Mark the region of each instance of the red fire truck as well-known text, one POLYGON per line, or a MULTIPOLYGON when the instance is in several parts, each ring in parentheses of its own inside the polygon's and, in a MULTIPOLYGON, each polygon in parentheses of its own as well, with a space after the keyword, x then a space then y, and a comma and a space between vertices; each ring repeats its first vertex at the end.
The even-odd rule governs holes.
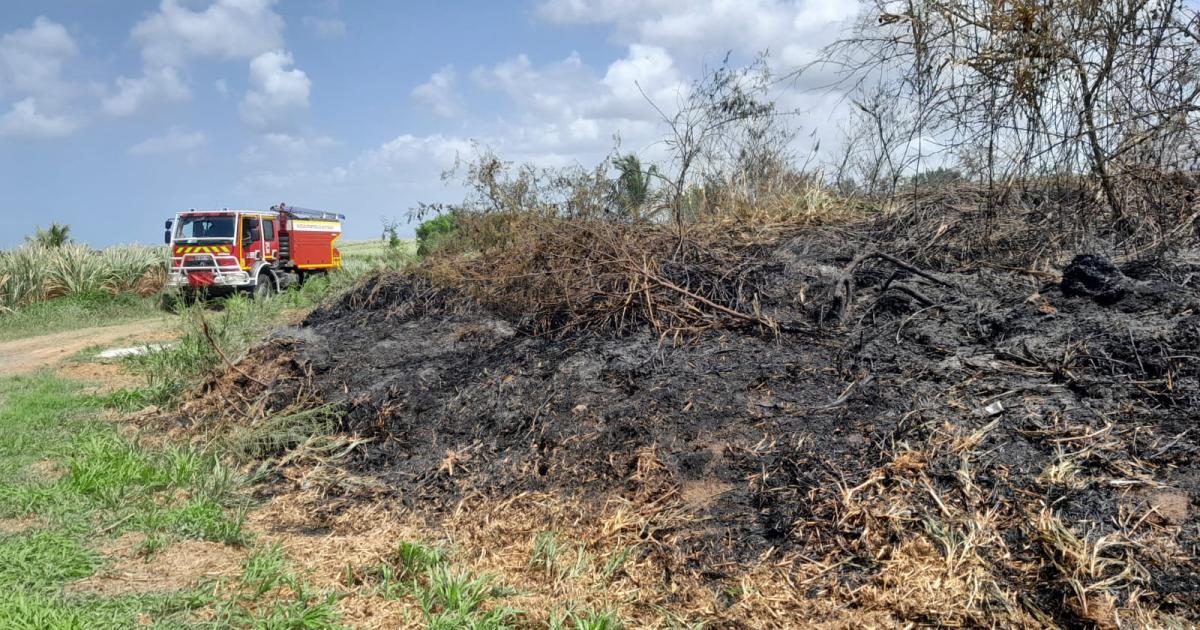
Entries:
POLYGON ((280 204, 267 211, 232 210, 207 211, 187 210, 166 221, 164 238, 170 249, 171 259, 167 286, 179 289, 188 297, 198 294, 218 295, 241 291, 264 297, 295 284, 303 283, 305 276, 341 268, 342 258, 335 244, 341 235, 344 215, 325 211, 305 209, 280 204))

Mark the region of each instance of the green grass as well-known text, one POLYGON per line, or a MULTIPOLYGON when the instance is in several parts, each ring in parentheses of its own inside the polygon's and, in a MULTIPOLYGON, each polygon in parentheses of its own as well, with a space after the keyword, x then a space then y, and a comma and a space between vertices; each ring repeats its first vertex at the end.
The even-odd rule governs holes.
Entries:
POLYGON ((396 247, 390 246, 387 241, 377 240, 341 242, 338 246, 343 255, 343 270, 318 279, 326 281, 328 285, 317 289, 324 292, 325 296, 335 294, 352 286, 363 276, 376 271, 401 269, 417 260, 417 244, 415 240, 401 240, 396 247))
POLYGON ((364 267, 378 267, 396 268, 416 259, 417 255, 417 241, 412 239, 401 239, 397 247, 393 247, 385 240, 350 241, 338 244, 338 249, 342 252, 344 265, 352 275, 359 275, 364 267))
MULTIPOLYGON (((481 630, 532 628, 612 630, 621 627, 617 619, 604 611, 567 609, 547 619, 536 620, 506 603, 516 592, 495 576, 473 573, 455 564, 452 549, 404 540, 377 567, 348 567, 344 590, 315 589, 279 546, 257 542, 245 529, 245 516, 254 506, 247 501, 247 480, 221 458, 189 446, 148 447, 125 435, 101 414, 113 405, 113 397, 84 394, 80 385, 46 374, 0 379, 0 509, 0 519, 24 519, 31 526, 11 534, 0 534, 0 629, 36 629, 131 628, 148 620, 154 628, 240 628, 332 630, 339 627, 338 599, 353 589, 408 602, 412 607, 411 626, 433 629, 470 628, 481 630), (99 550, 104 543, 129 531, 146 534, 136 555, 169 554, 172 543, 188 538, 248 547, 241 574, 172 592, 107 597, 73 592, 67 586, 104 570, 109 560, 99 550)), ((568 571, 578 563, 578 549, 550 533, 541 536, 529 563, 551 572, 568 571)), ((290 448, 286 442, 271 447, 290 448)))
POLYGON ((218 458, 185 445, 152 450, 122 435, 112 423, 100 417, 110 399, 81 393, 79 385, 44 373, 33 376, 0 379, 0 475, 0 519, 19 519, 29 526, 10 534, 0 533, 0 629, 130 628, 139 626, 139 619, 151 619, 154 627, 337 628, 333 595, 310 590, 300 578, 286 574, 286 594, 270 592, 268 575, 285 571, 285 563, 273 547, 250 555, 243 581, 253 587, 229 590, 212 583, 181 592, 105 597, 68 592, 66 585, 102 570, 107 560, 96 549, 104 542, 131 531, 147 534, 139 553, 156 554, 180 539, 198 539, 234 545, 254 545, 243 524, 249 506, 242 477, 218 458), (202 607, 214 608, 225 624, 201 623, 195 612, 202 607))
POLYGON ((102 292, 75 294, 29 305, 12 312, 0 313, 0 342, 21 338, 89 327, 115 324, 165 316, 158 307, 158 299, 154 297, 143 298, 131 293, 112 295, 102 292))
POLYGON ((180 336, 171 346, 158 351, 125 358, 126 364, 133 372, 145 376, 148 385, 141 391, 142 403, 165 404, 188 387, 201 381, 201 377, 223 363, 220 353, 213 347, 215 343, 230 361, 237 361, 244 351, 278 324, 291 304, 284 296, 260 301, 243 295, 235 295, 221 301, 221 309, 215 312, 202 303, 180 308, 177 325, 180 336))
MULTIPOLYGON (((162 536, 189 537, 211 532, 203 526, 213 521, 237 524, 223 506, 218 512, 201 515, 181 510, 177 518, 151 524, 137 518, 165 492, 194 489, 193 482, 206 473, 208 466, 180 451, 157 453, 141 450, 118 435, 114 426, 96 417, 102 408, 99 399, 81 394, 75 384, 46 375, 0 379, 0 433, 7 437, 0 445, 0 518, 33 519, 29 528, 10 535, 0 534, 0 628, 118 628, 135 626, 139 612, 174 623, 183 619, 195 602, 195 593, 104 599, 64 593, 64 585, 92 574, 105 563, 93 546, 108 537, 139 529, 162 536), (30 473, 31 464, 53 460, 61 472, 57 479, 30 473), (96 530, 108 530, 97 541, 96 530)), ((233 529, 227 526, 220 534, 227 536, 233 529)))
POLYGON ((338 628, 338 615, 335 606, 339 594, 314 591, 305 580, 289 570, 289 564, 279 546, 271 545, 260 548, 246 559, 239 582, 241 587, 234 595, 216 604, 212 626, 220 628, 231 627, 257 628, 267 630, 322 630, 338 628))
POLYGON ((446 548, 402 540, 384 564, 366 570, 363 579, 366 586, 385 598, 412 601, 420 611, 420 625, 428 629, 439 630, 466 628, 481 630, 505 630, 511 628, 537 627, 529 624, 521 611, 505 605, 503 599, 517 593, 501 584, 492 576, 475 574, 454 568, 451 562, 452 555, 446 548))
POLYGON ((569 610, 552 614, 548 623, 549 630, 619 630, 624 627, 617 617, 607 612, 586 609, 581 611, 569 610))

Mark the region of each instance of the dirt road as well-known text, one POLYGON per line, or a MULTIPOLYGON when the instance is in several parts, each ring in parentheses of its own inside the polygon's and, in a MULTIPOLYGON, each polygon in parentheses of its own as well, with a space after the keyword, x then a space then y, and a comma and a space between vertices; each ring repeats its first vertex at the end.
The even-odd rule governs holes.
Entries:
POLYGON ((30 372, 56 365, 80 351, 91 346, 121 343, 126 345, 165 340, 173 336, 167 328, 164 320, 155 318, 121 324, 81 329, 4 342, 0 342, 0 377, 30 372))

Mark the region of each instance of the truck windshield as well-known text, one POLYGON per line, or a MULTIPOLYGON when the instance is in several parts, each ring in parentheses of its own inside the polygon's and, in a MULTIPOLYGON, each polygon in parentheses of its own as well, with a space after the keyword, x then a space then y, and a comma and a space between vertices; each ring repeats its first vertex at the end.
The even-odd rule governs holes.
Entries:
POLYGON ((179 219, 175 237, 175 241, 210 240, 224 240, 233 241, 235 233, 235 216, 195 216, 189 217, 185 216, 179 219))

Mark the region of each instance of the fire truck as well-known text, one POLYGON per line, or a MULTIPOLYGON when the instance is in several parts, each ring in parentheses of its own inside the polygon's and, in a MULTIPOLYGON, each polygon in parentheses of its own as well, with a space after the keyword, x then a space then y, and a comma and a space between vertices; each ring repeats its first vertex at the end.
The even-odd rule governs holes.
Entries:
POLYGON ((306 276, 341 268, 342 257, 335 244, 341 235, 344 215, 332 212, 292 207, 281 203, 268 211, 236 210, 203 211, 191 210, 181 212, 165 223, 164 241, 168 244, 171 258, 167 286, 180 290, 188 298, 202 294, 216 296, 241 291, 263 298, 294 284, 302 284, 306 276))

